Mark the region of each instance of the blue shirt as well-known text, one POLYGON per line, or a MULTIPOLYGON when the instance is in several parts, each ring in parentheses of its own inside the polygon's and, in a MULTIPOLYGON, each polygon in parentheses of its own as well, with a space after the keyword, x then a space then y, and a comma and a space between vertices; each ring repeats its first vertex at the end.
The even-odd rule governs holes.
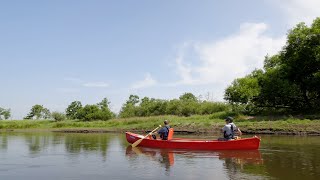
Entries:
POLYGON ((170 127, 171 126, 167 125, 165 126, 158 131, 158 133, 160 136, 162 140, 167 140, 168 139, 168 135, 170 127))

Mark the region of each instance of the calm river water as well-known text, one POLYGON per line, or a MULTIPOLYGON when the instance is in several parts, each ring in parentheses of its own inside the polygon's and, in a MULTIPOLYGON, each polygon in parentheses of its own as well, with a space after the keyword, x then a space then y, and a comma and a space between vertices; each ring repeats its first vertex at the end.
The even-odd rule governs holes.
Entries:
MULTIPOLYGON (((262 136, 262 140, 260 150, 252 151, 196 151, 174 150, 166 150, 146 148, 136 148, 132 149, 126 141, 124 134, 74 134, 52 133, 0 133, 0 180, 34 180, 38 179, 55 180, 83 180, 146 179, 179 179, 184 180, 195 179, 199 180, 214 179, 299 179, 307 180, 310 179, 320 179, 320 137, 276 136, 262 136)), ((208 139, 214 137, 203 137, 208 139)), ((189 139, 193 136, 187 136, 189 139)))

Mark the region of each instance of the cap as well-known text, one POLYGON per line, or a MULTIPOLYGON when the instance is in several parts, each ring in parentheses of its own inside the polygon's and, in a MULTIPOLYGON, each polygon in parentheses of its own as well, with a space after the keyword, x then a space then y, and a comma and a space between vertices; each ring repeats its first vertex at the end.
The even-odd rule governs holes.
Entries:
POLYGON ((229 116, 225 118, 225 121, 232 122, 233 122, 233 118, 229 116))

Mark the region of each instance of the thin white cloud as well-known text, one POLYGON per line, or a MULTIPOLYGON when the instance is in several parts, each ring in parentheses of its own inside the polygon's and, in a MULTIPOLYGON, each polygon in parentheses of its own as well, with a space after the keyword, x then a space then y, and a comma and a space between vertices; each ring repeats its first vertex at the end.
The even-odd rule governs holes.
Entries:
POLYGON ((65 77, 64 80, 67 81, 74 83, 82 83, 83 81, 81 79, 73 77, 65 77))
POLYGON ((73 88, 57 88, 57 91, 61 93, 72 94, 79 92, 79 89, 73 88))
POLYGON ((141 89, 153 86, 157 84, 157 81, 153 79, 151 75, 149 74, 151 73, 147 73, 145 76, 144 80, 136 82, 130 87, 133 89, 141 89))
POLYGON ((268 54, 272 55, 278 52, 285 43, 285 36, 275 38, 271 37, 266 34, 268 27, 265 23, 245 23, 240 26, 239 31, 217 41, 206 43, 184 43, 179 51, 175 60, 176 66, 176 70, 181 80, 175 84, 177 85, 182 84, 190 85, 209 84, 229 84, 234 78, 241 77, 249 73, 256 68, 261 68, 263 64, 264 56, 268 54), (189 52, 193 50, 197 57, 188 57, 189 52))
POLYGON ((280 0, 282 1, 276 0, 271 0, 272 3, 274 7, 279 8, 284 13, 285 17, 289 23, 290 26, 293 26, 300 22, 304 22, 308 24, 311 24, 315 18, 320 16, 320 1, 318 0, 280 0))
POLYGON ((84 83, 83 86, 88 87, 100 88, 104 88, 109 86, 110 85, 104 82, 87 82, 89 83, 84 83))

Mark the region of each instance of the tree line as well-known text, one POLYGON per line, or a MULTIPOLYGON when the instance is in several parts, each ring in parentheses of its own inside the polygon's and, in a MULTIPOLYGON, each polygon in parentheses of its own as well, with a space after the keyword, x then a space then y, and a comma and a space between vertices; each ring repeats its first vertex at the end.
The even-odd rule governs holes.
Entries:
POLYGON ((272 56, 266 56, 264 60, 264 65, 262 69, 257 69, 245 77, 235 79, 230 86, 226 88, 224 98, 232 105, 234 109, 242 112, 251 114, 272 113, 312 113, 319 112, 320 108, 320 22, 320 18, 316 18, 309 27, 304 23, 300 23, 288 32, 286 44, 279 53, 272 56))
POLYGON ((37 104, 33 106, 28 114, 24 119, 53 119, 57 121, 60 121, 68 119, 73 120, 87 121, 102 120, 107 120, 118 117, 122 118, 135 117, 141 117, 163 115, 169 115, 188 116, 197 114, 202 115, 207 114, 211 114, 215 112, 219 112, 228 110, 230 106, 226 103, 206 101, 207 100, 201 100, 191 93, 185 93, 177 99, 167 100, 145 97, 140 100, 139 96, 135 95, 130 95, 127 101, 123 105, 118 115, 111 111, 109 107, 110 103, 106 97, 100 102, 96 104, 90 104, 83 106, 80 101, 75 101, 71 102, 65 110, 65 112, 50 112, 50 110, 46 108, 42 105, 37 104))
POLYGON ((148 116, 169 115, 186 116, 211 114, 217 112, 225 111, 228 110, 229 106, 227 103, 217 102, 203 101, 201 100, 191 93, 185 93, 177 99, 167 100, 145 97, 140 100, 139 96, 135 95, 130 95, 128 100, 126 102, 122 107, 119 116, 124 118, 127 117, 144 117, 148 116))

